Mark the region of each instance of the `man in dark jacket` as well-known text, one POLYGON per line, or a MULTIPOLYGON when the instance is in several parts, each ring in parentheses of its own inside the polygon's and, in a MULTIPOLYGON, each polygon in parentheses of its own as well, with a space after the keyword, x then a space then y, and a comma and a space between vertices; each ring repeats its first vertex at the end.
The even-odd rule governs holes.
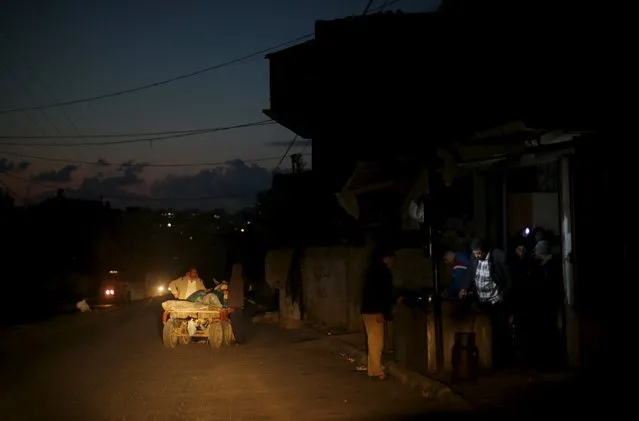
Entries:
POLYGON ((373 261, 366 274, 362 296, 361 312, 367 338, 368 357, 367 372, 371 378, 385 379, 385 375, 382 363, 382 355, 384 344, 384 322, 392 319, 392 312, 395 301, 393 295, 393 278, 390 269, 394 260, 394 252, 390 250, 382 250, 375 253, 373 261))
POLYGON ((465 298, 471 288, 476 294, 480 310, 492 319, 492 328, 493 360, 497 365, 503 363, 508 356, 507 352, 510 342, 508 319, 508 312, 504 303, 511 288, 511 281, 506 263, 506 256, 504 251, 486 246, 482 240, 474 239, 471 245, 473 257, 469 265, 466 278, 463 287, 460 292, 460 298, 465 298))

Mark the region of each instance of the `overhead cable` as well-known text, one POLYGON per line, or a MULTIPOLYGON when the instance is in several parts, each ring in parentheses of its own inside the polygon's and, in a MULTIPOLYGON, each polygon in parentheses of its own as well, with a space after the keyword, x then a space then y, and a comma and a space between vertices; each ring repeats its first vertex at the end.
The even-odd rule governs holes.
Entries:
MULTIPOLYGON (((181 130, 159 131, 125 133, 110 133, 81 135, 0 135, 0 140, 3 139, 67 139, 90 138, 114 138, 133 137, 150 136, 167 135, 189 133, 204 132, 216 129, 214 128, 203 128, 199 129, 187 129, 181 130)), ((263 125, 269 125, 276 124, 276 122, 269 119, 246 124, 263 125)))
MULTIPOLYGON (((166 79, 149 83, 139 86, 109 93, 71 100, 53 103, 20 108, 6 109, 0 110, 0 114, 5 114, 53 108, 91 102, 134 93, 158 87, 182 80, 190 78, 249 60, 253 59, 311 38, 316 34, 309 33, 279 44, 221 63, 166 79)), ((401 0, 393 0, 395 1, 386 2, 381 6, 366 11, 366 13, 370 13, 382 10, 386 7, 396 3, 401 0)))
MULTIPOLYGON (((188 137, 197 135, 213 133, 251 127, 256 127, 273 124, 272 120, 265 120, 263 121, 227 126, 205 129, 201 129, 190 131, 177 131, 170 135, 162 136, 143 137, 141 138, 110 141, 91 142, 81 143, 35 143, 13 142, 0 142, 0 145, 7 146, 32 147, 71 147, 94 146, 98 146, 119 145, 146 142, 153 142, 188 137)), ((87 138, 87 136, 82 137, 87 138)))
MULTIPOLYGON (((122 167, 130 167, 137 166, 166 168, 171 167, 208 167, 226 165, 230 164, 235 160, 239 160, 245 163, 253 163, 270 161, 280 159, 280 156, 264 157, 258 158, 244 159, 236 158, 223 161, 211 162, 172 163, 152 163, 136 162, 114 163, 108 162, 104 160, 92 161, 85 161, 79 160, 54 158, 16 153, 4 151, 0 151, 0 156, 4 156, 24 159, 29 160, 37 160, 49 162, 53 162, 66 164, 83 165, 88 165, 100 167, 109 167, 113 166, 122 167)), ((302 155, 310 155, 308 152, 302 155)))
POLYGON ((315 33, 310 33, 271 47, 234 59, 218 64, 170 78, 127 89, 99 95, 77 99, 48 104, 38 105, 29 107, 8 109, 0 110, 0 114, 6 114, 26 111, 39 110, 60 107, 89 102, 120 96, 154 88, 197 76, 245 61, 254 58, 259 57, 274 51, 313 37, 315 33))

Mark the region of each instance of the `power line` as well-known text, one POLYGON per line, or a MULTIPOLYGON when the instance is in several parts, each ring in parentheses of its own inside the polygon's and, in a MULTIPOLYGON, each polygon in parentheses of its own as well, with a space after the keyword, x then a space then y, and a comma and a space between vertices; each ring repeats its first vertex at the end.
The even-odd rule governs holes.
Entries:
POLYGON ((5 114, 26 111, 47 109, 83 103, 91 102, 137 92, 157 87, 210 72, 254 58, 261 56, 273 51, 296 43, 312 37, 315 33, 311 33, 296 38, 280 44, 249 54, 232 60, 191 72, 167 79, 123 90, 95 96, 66 101, 29 107, 8 109, 0 110, 0 114, 5 114))
POLYGON ((306 149, 310 144, 312 139, 308 139, 305 143, 301 151, 300 150, 300 155, 305 155, 304 152, 306 149))
POLYGON ((386 8, 394 4, 399 2, 401 0, 386 0, 385 3, 378 7, 376 11, 378 11, 383 12, 385 8, 386 8))
POLYGON ((362 14, 362 15, 366 15, 368 13, 371 6, 374 1, 375 0, 368 0, 367 4, 362 14))
MULTIPOLYGON (((201 129, 188 129, 182 130, 160 131, 126 133, 112 133, 83 135, 57 135, 49 136, 45 135, 41 136, 25 135, 4 135, 0 136, 0 139, 67 139, 90 138, 112 138, 133 137, 150 136, 167 135, 188 133, 205 132, 217 129, 215 128, 203 128, 201 129)), ((263 120, 247 124, 258 125, 269 125, 276 124, 276 122, 272 120, 263 120)))
MULTIPOLYGON (((46 134, 46 130, 35 120, 31 114, 25 111, 21 111, 24 117, 28 120, 30 124, 38 130, 44 135, 46 134)), ((9 87, 10 86, 6 83, 3 84, 5 85, 4 90, 8 96, 13 97, 14 97, 14 95, 9 87)))
POLYGON ((243 124, 191 131, 177 132, 177 134, 162 136, 156 136, 144 138, 109 141, 82 143, 33 143, 11 142, 0 142, 1 145, 9 146, 32 147, 69 147, 92 146, 98 146, 117 145, 167 140, 188 137, 203 134, 207 134, 244 128, 255 127, 273 124, 270 120, 243 124))
MULTIPOLYGON (((27 56, 24 52, 19 49, 15 40, 8 31, 4 29, 0 29, 6 40, 13 45, 16 51, 26 66, 40 83, 46 94, 50 95, 51 93, 47 83, 31 60, 27 56)), ((65 118, 67 122, 73 130, 83 142, 86 142, 85 138, 80 133, 75 123, 64 109, 60 109, 61 113, 65 118)), ((54 127, 59 134, 61 133, 54 124, 54 127)), ((45 116, 43 109, 39 111, 45 116)))
MULTIPOLYGON (((161 86, 185 79, 193 77, 225 67, 243 62, 250 59, 258 57, 310 38, 314 36, 314 33, 309 33, 288 41, 232 60, 191 72, 167 79, 143 85, 136 87, 99 95, 66 101, 29 107, 8 109, 0 110, 0 114, 6 114, 26 111, 39 110, 60 107, 83 103, 91 102, 137 92, 161 86)), ((366 10, 365 13, 379 11, 386 7, 396 3, 401 0, 393 0, 371 10, 366 10)))
MULTIPOLYGON (((17 83, 22 89, 26 98, 31 100, 30 102, 34 103, 33 98, 27 85, 23 83, 16 73, 12 71, 10 67, 3 60, 2 65, 9 75, 13 77, 17 82, 17 83)), ((53 120, 49 119, 44 110, 38 110, 42 117, 44 121, 49 123, 56 133, 60 134, 61 132, 59 128, 53 120)), ((44 135, 45 132, 47 132, 38 125, 38 127, 44 135)), ((34 124, 36 124, 32 117, 29 116, 30 121, 34 124)))
POLYGON ((383 12, 385 8, 386 8, 390 6, 399 2, 401 0, 386 0, 382 5, 377 7, 370 11, 371 12, 383 12))
POLYGON ((383 12, 385 8, 399 2, 401 0, 385 0, 384 3, 379 6, 370 9, 374 0, 369 0, 369 1, 362 14, 362 16, 369 14, 367 13, 383 12))
POLYGON ((287 156, 290 150, 296 141, 298 137, 298 135, 295 135, 289 144, 286 150, 280 159, 279 163, 277 165, 275 170, 278 170, 283 162, 284 160, 287 156))
MULTIPOLYGON (((204 196, 182 197, 155 197, 131 195, 113 195, 101 194, 100 196, 105 199, 112 199, 134 201, 156 202, 165 201, 195 201, 216 200, 252 196, 261 193, 263 190, 258 191, 227 194, 204 196)), ((2 173, 1 175, 14 179, 38 185, 49 188, 59 189, 62 188, 58 185, 49 184, 14 175, 15 174, 2 173)))
MULTIPOLYGON (((139 165, 143 165, 145 167, 159 167, 163 168, 174 167, 205 167, 227 165, 234 160, 211 162, 176 163, 146 163, 138 162, 117 164, 104 161, 84 161, 78 160, 53 158, 38 156, 2 151, 0 151, 0 155, 26 159, 77 165, 89 165, 103 167, 117 166, 118 167, 130 167, 139 165)), ((280 159, 280 156, 275 156, 271 157, 266 157, 250 159, 241 159, 242 162, 247 163, 253 163, 270 161, 280 159)), ((310 155, 308 152, 303 155, 310 155)))

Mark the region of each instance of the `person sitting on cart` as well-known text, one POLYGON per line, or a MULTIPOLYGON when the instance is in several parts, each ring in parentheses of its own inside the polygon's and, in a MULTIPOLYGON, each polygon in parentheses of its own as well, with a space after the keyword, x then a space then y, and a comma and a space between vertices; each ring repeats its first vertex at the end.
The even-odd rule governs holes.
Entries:
POLYGON ((186 299, 197 291, 206 290, 205 286, 201 278, 199 277, 197 269, 193 267, 183 276, 170 282, 169 285, 169 289, 176 299, 184 300, 186 299))

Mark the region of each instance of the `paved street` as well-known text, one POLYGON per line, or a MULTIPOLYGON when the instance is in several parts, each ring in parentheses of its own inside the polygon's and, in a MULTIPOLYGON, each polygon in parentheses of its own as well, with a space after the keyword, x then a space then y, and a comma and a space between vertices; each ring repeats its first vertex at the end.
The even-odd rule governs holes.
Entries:
POLYGON ((50 333, 45 343, 32 338, 39 332, 29 331, 28 346, 3 343, 0 408, 3 420, 251 420, 255 421, 278 420, 399 420, 427 412, 450 409, 445 404, 429 402, 393 380, 382 383, 369 381, 364 375, 354 372, 352 365, 335 357, 320 344, 323 339, 302 338, 297 331, 286 331, 272 325, 256 325, 253 338, 248 345, 214 350, 205 345, 194 344, 171 350, 164 348, 160 340, 159 321, 161 310, 159 301, 155 300, 105 312, 82 323, 69 323, 69 328, 50 333))

